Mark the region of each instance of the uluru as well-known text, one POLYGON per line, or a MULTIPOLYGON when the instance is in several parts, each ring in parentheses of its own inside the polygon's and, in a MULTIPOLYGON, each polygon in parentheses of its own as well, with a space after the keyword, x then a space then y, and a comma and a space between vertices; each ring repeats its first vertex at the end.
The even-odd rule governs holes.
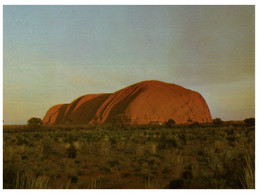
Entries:
POLYGON ((62 104, 56 105, 50 108, 43 119, 43 123, 48 125, 59 124, 91 124, 110 123, 117 115, 123 115, 129 119, 130 123, 138 125, 143 124, 148 124, 152 122, 160 123, 164 123, 170 119, 174 119, 177 124, 186 123, 189 121, 201 123, 211 122, 212 120, 211 114, 207 104, 203 97, 199 93, 175 84, 162 82, 160 81, 153 80, 149 81, 143 81, 127 87, 113 93, 93 94, 88 94, 80 97, 68 104, 62 104))

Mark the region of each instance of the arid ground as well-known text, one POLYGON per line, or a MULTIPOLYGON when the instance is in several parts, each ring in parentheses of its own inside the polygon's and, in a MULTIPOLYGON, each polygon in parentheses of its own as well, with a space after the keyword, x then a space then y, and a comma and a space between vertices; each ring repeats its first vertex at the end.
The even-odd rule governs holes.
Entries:
POLYGON ((25 126, 4 126, 3 141, 3 168, 4 180, 3 185, 5 189, 16 188, 54 188, 83 189, 160 189, 164 188, 209 189, 227 189, 254 188, 255 144, 255 125, 248 125, 243 122, 226 122, 220 125, 215 125, 211 123, 205 124, 176 125, 171 128, 159 125, 127 126, 99 125, 90 125, 72 126, 66 125, 29 127, 25 126))

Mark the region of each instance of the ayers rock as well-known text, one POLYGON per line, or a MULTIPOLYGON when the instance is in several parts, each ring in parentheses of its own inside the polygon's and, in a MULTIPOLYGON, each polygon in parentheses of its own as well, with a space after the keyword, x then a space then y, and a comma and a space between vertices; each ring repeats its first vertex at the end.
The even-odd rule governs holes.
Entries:
POLYGON ((185 88, 178 85, 159 81, 143 81, 127 87, 113 93, 95 94, 90 94, 82 96, 78 98, 69 104, 64 104, 56 105, 50 108, 43 119, 43 123, 48 125, 57 124, 87 124, 108 123, 118 115, 125 115, 130 120, 131 124, 148 124, 152 122, 156 122, 163 123, 171 119, 175 120, 178 123, 187 123, 188 120, 201 123, 207 122, 211 122, 212 118, 207 104, 202 96, 197 92, 185 88))

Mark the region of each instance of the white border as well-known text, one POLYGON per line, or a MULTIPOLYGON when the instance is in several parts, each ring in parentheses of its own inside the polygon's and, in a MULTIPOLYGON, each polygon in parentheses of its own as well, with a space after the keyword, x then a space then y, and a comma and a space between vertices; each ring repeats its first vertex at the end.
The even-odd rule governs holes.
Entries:
MULTIPOLYGON (((167 0, 138 0, 133 1, 127 0, 116 0, 112 1, 104 0, 89 1, 79 0, 55 0, 57 1, 49 0, 2 0, 2 5, 0 10, 1 20, 1 40, 3 44, 3 5, 171 5, 235 5, 256 5, 255 15, 256 21, 255 35, 259 34, 259 9, 257 5, 258 1, 254 0, 239 0, 235 1, 233 0, 217 1, 199 0, 201 1, 192 0, 188 0, 184 1, 178 0, 173 1, 167 0)), ((259 168, 256 164, 256 189, 254 190, 53 190, 49 192, 61 193, 76 192, 100 193, 105 191, 111 193, 133 193, 131 192, 140 193, 178 193, 184 193, 188 192, 197 193, 213 192, 211 193, 228 192, 232 192, 241 193, 248 192, 252 193, 259 192, 259 168)), ((256 76, 255 85, 255 102, 256 112, 255 116, 256 120, 256 160, 255 164, 259 163, 259 144, 258 142, 259 138, 259 134, 258 130, 260 125, 260 122, 258 118, 260 105, 258 100, 260 95, 259 90, 256 86, 260 86, 260 78, 256 75, 259 75, 258 57, 259 47, 259 39, 257 35, 254 43, 256 43, 255 66, 255 72, 256 76)), ((1 102, 1 108, 0 117, 2 122, 3 120, 3 58, 3 45, 0 49, 1 53, 1 69, 0 71, 1 79, 0 83, 1 87, 1 94, 0 98, 1 102)), ((38 192, 42 193, 46 190, 2 190, 4 193, 11 193, 16 192, 23 193, 38 192)), ((1 159, 1 170, 0 183, 1 189, 3 188, 3 181, 2 183, 3 173, 3 149, 0 149, 1 159)), ((3 148, 3 130, 1 130, 1 137, 0 137, 2 148, 3 148)))

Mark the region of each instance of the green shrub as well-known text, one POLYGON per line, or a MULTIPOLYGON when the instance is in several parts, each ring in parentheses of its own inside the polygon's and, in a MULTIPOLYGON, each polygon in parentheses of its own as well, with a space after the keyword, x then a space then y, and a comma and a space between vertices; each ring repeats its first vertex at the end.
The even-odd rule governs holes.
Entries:
POLYGON ((34 118, 30 118, 27 122, 27 125, 30 126, 38 126, 42 125, 42 120, 40 118, 32 117, 34 118))

